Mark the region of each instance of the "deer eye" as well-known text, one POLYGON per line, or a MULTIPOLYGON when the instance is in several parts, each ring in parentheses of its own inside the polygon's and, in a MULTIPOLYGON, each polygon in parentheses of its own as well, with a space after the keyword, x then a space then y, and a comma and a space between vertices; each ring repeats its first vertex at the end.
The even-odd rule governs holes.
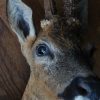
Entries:
POLYGON ((36 48, 36 55, 42 57, 42 56, 46 56, 50 54, 50 52, 49 47, 45 44, 39 44, 36 48))

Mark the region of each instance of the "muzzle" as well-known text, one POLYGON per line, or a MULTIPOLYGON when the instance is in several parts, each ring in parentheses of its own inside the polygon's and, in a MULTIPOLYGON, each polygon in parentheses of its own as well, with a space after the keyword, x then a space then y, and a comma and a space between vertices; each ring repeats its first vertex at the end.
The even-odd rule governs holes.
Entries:
POLYGON ((100 79, 94 76, 90 76, 88 77, 77 77, 74 79, 73 80, 69 86, 67 87, 66 88, 63 93, 59 94, 58 96, 63 99, 66 100, 100 100, 100 79))

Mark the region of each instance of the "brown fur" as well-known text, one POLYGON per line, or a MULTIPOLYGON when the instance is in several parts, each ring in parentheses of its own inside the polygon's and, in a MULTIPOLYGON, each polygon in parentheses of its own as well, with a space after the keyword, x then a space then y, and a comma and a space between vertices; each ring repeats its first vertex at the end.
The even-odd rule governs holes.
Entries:
MULTIPOLYGON (((47 40, 53 42, 57 49, 58 48, 66 48, 70 49, 74 48, 73 42, 68 39, 65 40, 63 35, 62 37, 62 34, 57 35, 53 34, 51 34, 52 30, 52 27, 49 27, 49 28, 42 32, 40 34, 37 39, 35 39, 31 37, 27 37, 27 38, 24 44, 22 44, 22 52, 26 59, 27 59, 28 63, 30 66, 31 72, 29 81, 23 96, 23 99, 21 100, 58 100, 59 98, 57 96, 57 90, 56 85, 59 83, 55 83, 57 82, 49 76, 47 71, 44 70, 43 65, 39 64, 38 65, 38 60, 36 63, 34 59, 35 59, 32 53, 33 51, 33 47, 34 49, 36 45, 40 42, 39 40, 46 38, 47 40), (56 40, 53 39, 56 37, 56 40), (55 85, 55 89, 54 87, 55 85)), ((82 72, 84 73, 82 74, 89 73, 87 74, 92 73, 87 70, 89 69, 83 69, 85 68, 81 69, 85 71, 82 72)))
POLYGON ((22 51, 24 55, 27 59, 28 62, 31 67, 31 71, 30 78, 28 84, 26 88, 26 92, 25 90, 23 98, 22 100, 32 100, 30 99, 35 100, 41 100, 39 99, 44 100, 57 100, 57 98, 56 94, 52 92, 52 89, 51 91, 46 83, 45 78, 46 75, 43 70, 41 65, 38 65, 33 62, 32 52, 32 48, 34 41, 33 41, 34 39, 30 37, 29 36, 25 42, 26 43, 22 45, 22 51))
POLYGON ((16 32, 18 37, 20 41, 22 52, 26 59, 30 67, 31 72, 29 81, 23 96, 22 100, 58 100, 59 98, 57 97, 59 93, 63 92, 65 88, 69 85, 72 80, 78 76, 86 77, 87 76, 92 74, 92 73, 88 67, 87 68, 88 64, 85 59, 83 55, 83 53, 79 46, 77 41, 75 40, 80 39, 75 37, 74 37, 76 33, 73 29, 73 25, 69 27, 70 26, 65 26, 69 24, 62 24, 61 19, 60 17, 56 16, 48 21, 51 23, 46 22, 46 19, 41 30, 37 36, 36 35, 32 28, 34 29, 34 25, 30 24, 32 20, 30 20, 32 16, 32 10, 26 5, 25 7, 23 2, 16 0, 17 1, 9 0, 8 7, 8 12, 9 20, 13 30, 16 32), (48 46, 49 51, 48 51, 47 55, 42 55, 41 57, 37 54, 36 53, 37 49, 35 48, 38 46, 40 46, 40 44, 45 44, 47 48, 48 46), (26 31, 30 31, 29 36, 28 34, 26 39, 22 32, 26 31), (21 22, 22 29, 19 28, 18 23, 21 22), (23 16, 21 11, 23 11, 23 12, 25 16, 23 16), (22 19, 21 20, 19 15, 22 15, 21 16, 22 19), (26 21, 24 17, 28 18, 27 19, 26 21), (19 10, 17 9, 19 6, 19 10), (29 13, 30 11, 30 15, 29 17, 29 13), (31 33, 34 32, 33 34, 31 33), (16 5, 17 3, 17 7, 16 5), (23 7, 24 5, 24 9, 23 7))

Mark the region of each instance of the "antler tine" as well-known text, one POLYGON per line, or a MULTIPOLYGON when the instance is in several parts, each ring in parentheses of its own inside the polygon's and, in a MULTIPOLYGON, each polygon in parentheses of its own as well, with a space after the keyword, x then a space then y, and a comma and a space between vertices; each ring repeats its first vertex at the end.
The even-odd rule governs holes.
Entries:
POLYGON ((64 14, 67 19, 71 17, 77 17, 77 14, 79 6, 78 3, 79 5, 79 0, 63 0, 64 8, 64 14))
POLYGON ((66 20, 66 24, 71 25, 74 23, 76 27, 78 24, 78 27, 80 27, 80 29, 86 31, 87 30, 88 20, 88 0, 63 0, 64 8, 64 19, 66 20))
POLYGON ((55 5, 55 1, 53 0, 44 0, 44 5, 45 13, 45 17, 48 19, 52 19, 55 14, 56 9, 55 5))

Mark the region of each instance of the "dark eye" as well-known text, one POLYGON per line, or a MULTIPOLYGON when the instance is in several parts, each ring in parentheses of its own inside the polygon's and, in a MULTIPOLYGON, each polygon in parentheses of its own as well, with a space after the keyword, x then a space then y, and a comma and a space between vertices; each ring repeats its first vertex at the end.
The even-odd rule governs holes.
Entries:
POLYGON ((37 56, 46 56, 50 54, 50 52, 49 47, 45 44, 39 44, 36 48, 36 52, 37 56))

